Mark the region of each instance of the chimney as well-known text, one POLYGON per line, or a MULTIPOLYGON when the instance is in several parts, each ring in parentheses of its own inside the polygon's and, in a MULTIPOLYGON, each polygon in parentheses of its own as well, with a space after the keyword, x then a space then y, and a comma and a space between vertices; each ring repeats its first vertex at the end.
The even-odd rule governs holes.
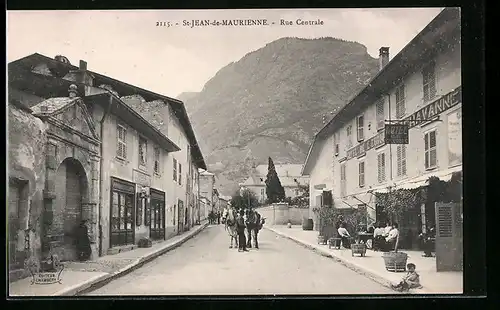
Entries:
POLYGON ((86 71, 87 69, 87 62, 83 60, 80 60, 79 65, 79 69, 83 71, 86 71))
POLYGON ((78 93, 77 90, 77 86, 75 84, 71 84, 69 88, 69 96, 70 98, 74 98, 77 97, 78 93))
POLYGON ((389 47, 381 47, 379 50, 379 69, 381 70, 386 66, 389 61, 389 47))

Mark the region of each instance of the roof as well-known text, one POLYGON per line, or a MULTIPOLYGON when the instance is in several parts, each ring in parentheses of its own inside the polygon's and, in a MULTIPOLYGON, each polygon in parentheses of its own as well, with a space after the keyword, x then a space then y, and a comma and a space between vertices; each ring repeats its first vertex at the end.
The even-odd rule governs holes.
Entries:
POLYGON ((54 98, 50 98, 39 103, 32 107, 31 108, 34 114, 53 114, 58 112, 67 106, 72 104, 77 101, 82 99, 80 97, 76 97, 72 98, 68 97, 58 97, 54 98))
POLYGON ((152 139, 158 145, 169 152, 175 152, 180 150, 180 148, 164 134, 144 118, 136 111, 128 105, 123 102, 120 98, 109 92, 88 96, 86 97, 87 101, 97 103, 108 107, 110 103, 109 98, 111 98, 111 108, 110 112, 116 115, 119 115, 122 120, 129 125, 141 128, 141 132, 152 139))
MULTIPOLYGON (((301 173, 302 165, 298 164, 284 164, 280 165, 274 165, 282 186, 293 187, 297 186, 297 182, 305 185, 309 181, 308 177, 302 176, 301 173)), ((250 175, 244 182, 239 184, 241 186, 265 186, 265 182, 267 175, 268 165, 259 165, 253 169, 250 173, 250 175)))
POLYGON ((425 59, 429 59, 435 53, 449 44, 450 37, 460 37, 460 8, 445 8, 419 33, 386 65, 371 80, 366 87, 362 89, 350 99, 346 105, 341 109, 337 113, 316 135, 306 158, 302 173, 306 175, 310 173, 310 166, 315 154, 314 150, 320 140, 324 140, 347 122, 353 119, 357 114, 393 88, 402 78, 415 69, 415 64, 421 62, 425 59))
MULTIPOLYGON (((206 169, 206 165, 187 114, 185 107, 182 101, 152 92, 124 82, 112 78, 89 70, 86 71, 93 75, 95 85, 100 85, 102 84, 111 85, 114 90, 123 96, 139 94, 149 102, 160 99, 170 104, 174 113, 178 118, 187 136, 191 147, 191 151, 195 164, 200 168, 206 169)), ((37 65, 41 62, 46 62, 49 68, 53 68, 60 71, 64 72, 72 70, 78 70, 79 68, 68 63, 63 63, 52 58, 36 53, 33 54, 9 63, 9 70, 13 67, 18 67, 18 66, 30 68, 37 65)))
MULTIPOLYGON (((280 176, 301 176, 302 164, 275 164, 275 169, 279 177, 280 176)), ((255 169, 258 175, 261 175, 266 176, 268 172, 268 165, 266 164, 264 165, 258 165, 255 169)))
POLYGON ((214 176, 216 175, 212 173, 205 170, 202 170, 200 173, 201 176, 214 176))

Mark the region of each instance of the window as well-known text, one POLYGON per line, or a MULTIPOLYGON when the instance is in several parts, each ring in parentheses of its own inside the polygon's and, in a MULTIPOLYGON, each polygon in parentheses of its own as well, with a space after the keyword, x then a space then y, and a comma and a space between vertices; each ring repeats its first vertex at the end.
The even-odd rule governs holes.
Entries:
POLYGON ((397 145, 397 176, 405 176, 406 174, 406 145, 397 145))
POLYGON ((182 166, 179 162, 178 174, 179 172, 178 181, 179 183, 177 184, 182 185, 182 166))
POLYGON ((357 117, 357 138, 358 142, 364 140, 364 115, 361 115, 357 117))
POLYGON ((378 165, 378 182, 381 183, 385 182, 386 178, 385 173, 385 153, 379 153, 377 157, 378 165))
POLYGON ((352 125, 348 125, 350 126, 347 126, 346 130, 347 136, 347 149, 348 149, 352 148, 353 144, 352 137, 352 125))
POLYGON ((363 162, 359 162, 359 187, 364 187, 365 183, 365 163, 363 162))
POLYGON ((396 100, 396 118, 399 119, 403 118, 406 112, 405 107, 405 88, 404 84, 401 84, 400 86, 396 88, 395 94, 396 100))
POLYGON ((384 98, 380 99, 376 102, 376 114, 377 130, 380 130, 384 128, 385 122, 384 102, 384 98))
POLYGON ((437 166, 437 162, 436 131, 434 130, 425 134, 424 139, 425 144, 424 148, 425 152, 425 168, 427 169, 431 169, 436 167, 437 166))
POLYGON ((160 174, 160 157, 161 151, 159 147, 157 145, 154 149, 154 171, 156 174, 160 174))
POLYGON ((177 181, 177 161, 174 157, 173 159, 173 180, 176 181, 177 181))
POLYGON ((117 125, 117 152, 116 156, 123 159, 126 159, 126 149, 127 151, 126 144, 126 128, 120 125, 117 125))
POLYGON ((435 68, 435 64, 436 63, 432 62, 426 66, 422 69, 423 81, 423 91, 424 97, 423 95, 424 102, 427 102, 435 98, 436 93, 436 89, 435 68))
POLYGON ((139 164, 143 166, 145 166, 147 162, 147 141, 145 138, 141 137, 139 137, 139 164))
POLYGON ((340 175, 341 173, 341 195, 342 197, 346 196, 346 166, 345 164, 341 164, 340 175))

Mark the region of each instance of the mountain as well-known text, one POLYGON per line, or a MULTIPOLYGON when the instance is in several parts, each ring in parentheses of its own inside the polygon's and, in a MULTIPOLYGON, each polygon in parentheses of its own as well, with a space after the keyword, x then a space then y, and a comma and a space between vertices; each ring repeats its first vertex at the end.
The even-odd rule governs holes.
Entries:
POLYGON ((372 78, 378 71, 378 60, 369 55, 365 46, 356 42, 351 42, 333 38, 308 39, 294 38, 282 38, 268 44, 219 70, 214 77, 207 82, 201 92, 181 94, 202 151, 210 170, 216 174, 219 180, 219 188, 225 195, 230 195, 245 177, 253 164, 266 163, 269 155, 276 164, 293 163, 303 164, 314 135, 324 126, 323 117, 327 120, 372 78))

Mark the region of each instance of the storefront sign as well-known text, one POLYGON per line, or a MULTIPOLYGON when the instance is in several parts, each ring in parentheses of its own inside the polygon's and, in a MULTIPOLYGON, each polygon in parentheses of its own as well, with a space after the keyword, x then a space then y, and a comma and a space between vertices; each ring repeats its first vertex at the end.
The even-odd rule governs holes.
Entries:
POLYGON ((384 133, 385 131, 385 144, 408 144, 409 140, 408 135, 409 137, 408 131, 409 129, 408 125, 400 124, 387 124, 386 123, 384 133))
POLYGON ((378 147, 384 144, 385 143, 384 138, 385 138, 384 133, 385 132, 381 132, 379 133, 373 137, 359 144, 353 148, 347 151, 347 160, 364 155, 367 151, 373 148, 378 147))
POLYGON ((449 164, 450 166, 457 165, 462 163, 462 112, 460 108, 453 112, 448 115, 448 152, 449 164))
MULTIPOLYGON (((399 125, 406 125, 409 129, 427 121, 462 102, 461 85, 454 90, 443 96, 414 113, 400 122, 399 125)), ((373 137, 363 142, 348 150, 346 158, 347 160, 364 155, 369 150, 381 146, 385 144, 385 129, 373 137)))
POLYGON ((431 119, 445 111, 457 105, 462 102, 461 93, 461 86, 457 87, 457 88, 426 106, 411 115, 399 123, 402 124, 406 124, 411 128, 426 122, 431 119))

